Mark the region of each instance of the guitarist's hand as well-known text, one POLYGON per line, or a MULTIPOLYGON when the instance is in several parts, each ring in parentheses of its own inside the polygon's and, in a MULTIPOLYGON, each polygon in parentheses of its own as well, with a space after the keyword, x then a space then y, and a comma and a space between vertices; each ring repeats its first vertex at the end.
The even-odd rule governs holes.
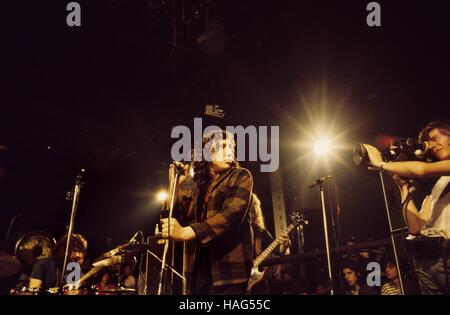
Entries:
POLYGON ((283 233, 278 239, 278 241, 280 245, 280 253, 283 255, 285 255, 287 251, 290 247, 291 246, 291 242, 289 237, 287 233, 283 233))

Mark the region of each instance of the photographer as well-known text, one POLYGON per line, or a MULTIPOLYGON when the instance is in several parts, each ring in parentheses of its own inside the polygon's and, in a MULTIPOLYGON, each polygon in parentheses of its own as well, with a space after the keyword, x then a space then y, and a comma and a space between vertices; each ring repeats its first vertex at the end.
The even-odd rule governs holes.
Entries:
POLYGON ((417 236, 416 240, 411 242, 416 262, 417 274, 421 288, 423 294, 449 294, 450 259, 447 258, 447 244, 450 237, 450 125, 444 122, 431 122, 419 134, 419 140, 428 142, 431 155, 434 161, 430 162, 411 161, 386 163, 382 159, 381 153, 374 146, 364 144, 370 160, 369 165, 374 168, 382 170, 391 174, 399 188, 401 193, 404 216, 410 233, 417 236), (440 177, 433 188, 430 195, 425 198, 419 211, 411 198, 408 183, 404 178, 424 178, 426 177, 440 177))

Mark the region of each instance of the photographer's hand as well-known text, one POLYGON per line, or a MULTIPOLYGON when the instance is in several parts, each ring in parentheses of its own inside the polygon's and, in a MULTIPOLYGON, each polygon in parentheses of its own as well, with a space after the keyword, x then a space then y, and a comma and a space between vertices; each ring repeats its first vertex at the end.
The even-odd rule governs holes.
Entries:
POLYGON ((382 170, 389 173, 398 175, 409 178, 419 178, 443 176, 450 176, 450 159, 447 159, 435 162, 407 161, 392 162, 388 163, 383 162, 381 155, 377 148, 367 144, 363 144, 367 151, 369 160, 369 170, 371 169, 382 170))
POLYGON ((403 186, 407 185, 407 180, 404 178, 398 175, 394 174, 392 174, 392 178, 401 191, 403 186))
POLYGON ((381 168, 383 162, 381 154, 379 150, 373 146, 372 145, 364 144, 365 149, 366 148, 370 162, 370 166, 377 168, 381 168))

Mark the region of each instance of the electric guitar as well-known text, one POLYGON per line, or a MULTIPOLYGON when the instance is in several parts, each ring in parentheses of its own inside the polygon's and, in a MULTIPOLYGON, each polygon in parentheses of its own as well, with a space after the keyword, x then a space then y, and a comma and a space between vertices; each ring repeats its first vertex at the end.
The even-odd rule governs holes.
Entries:
MULTIPOLYGON (((253 261, 253 266, 249 280, 247 285, 246 294, 251 294, 251 291, 254 286, 262 281, 264 277, 265 270, 260 271, 259 268, 260 264, 280 245, 280 240, 277 238, 253 261)), ((284 232, 284 233, 288 234, 297 226, 301 224, 309 224, 305 219, 303 214, 300 214, 296 212, 289 216, 292 222, 284 232)))

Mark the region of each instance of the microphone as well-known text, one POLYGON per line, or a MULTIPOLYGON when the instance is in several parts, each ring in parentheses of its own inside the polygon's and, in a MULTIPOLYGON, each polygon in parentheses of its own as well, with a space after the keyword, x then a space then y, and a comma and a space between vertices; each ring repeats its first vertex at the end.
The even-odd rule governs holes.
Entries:
POLYGON ((141 233, 143 232, 139 231, 138 232, 137 231, 129 241, 128 244, 133 244, 137 242, 136 237, 141 233))
POLYGON ((178 161, 172 161, 171 165, 173 165, 177 171, 181 173, 183 175, 185 175, 186 171, 186 166, 188 166, 178 161))
POLYGON ((185 164, 181 163, 183 162, 177 161, 172 161, 172 165, 173 164, 178 167, 184 168, 185 164))
POLYGON ((321 184, 328 179, 331 179, 332 177, 331 175, 327 175, 327 176, 322 177, 318 179, 317 179, 308 186, 311 188, 317 187, 316 186, 321 184))

